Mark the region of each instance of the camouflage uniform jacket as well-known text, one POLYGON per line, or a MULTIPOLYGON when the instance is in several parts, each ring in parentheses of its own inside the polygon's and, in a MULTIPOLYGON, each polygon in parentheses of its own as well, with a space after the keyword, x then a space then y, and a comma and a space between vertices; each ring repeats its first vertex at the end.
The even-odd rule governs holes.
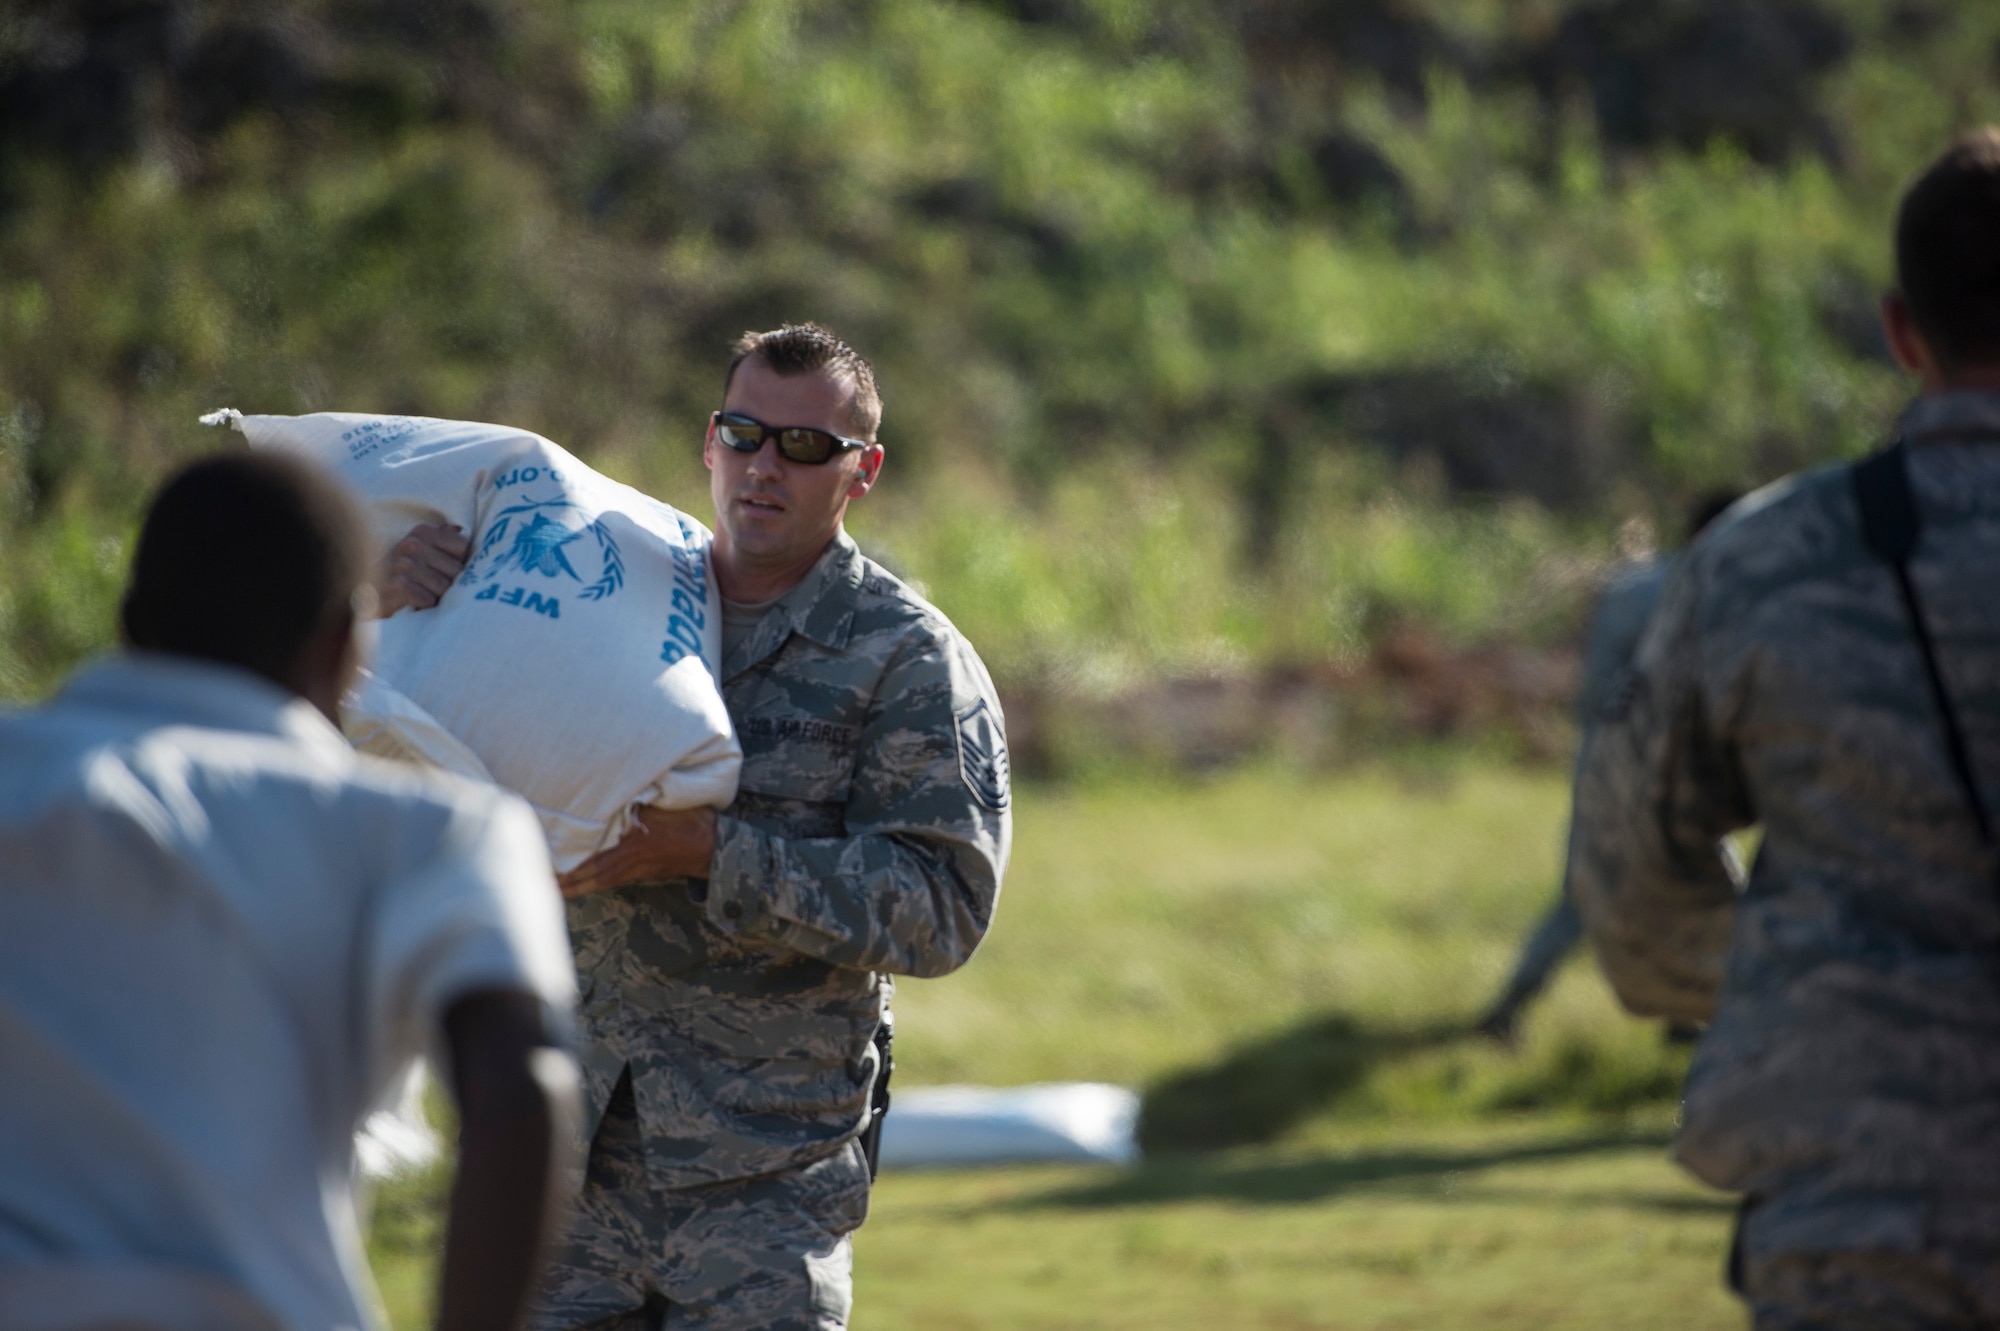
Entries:
MULTIPOLYGON (((1659 557, 1629 562, 1612 573, 1597 601, 1585 646, 1576 711, 1584 746, 1609 694, 1627 674, 1641 638, 1658 603, 1673 563, 1669 558, 1659 557)), ((1572 856, 1564 864, 1561 902, 1530 937, 1511 983, 1518 985, 1537 975, 1544 985, 1579 940, 1579 923, 1574 911, 1573 880, 1578 868, 1572 856)))
MULTIPOLYGON (((1609 979, 1632 1011, 1712 1022, 1689 1073, 1678 1155, 1700 1178, 1724 1188, 1797 1197, 1900 1189, 2000 1191, 2000 887, 1949 758, 1892 572, 1863 547, 1847 468, 1834 466, 1771 486, 1735 507, 1679 560, 1626 683, 1608 699, 1581 763, 1572 849, 1575 897, 1609 979), (1720 835, 1759 822, 1764 835, 1747 888, 1739 898, 1715 845, 1720 835)), ((2000 508, 2000 395, 1946 394, 1919 399, 1903 418, 1914 496, 1925 526, 1911 569, 1987 800, 2000 808, 2000 508)))
POLYGON ((1657 557, 1625 564, 1612 573, 1598 599, 1591 622, 1582 664, 1582 679, 1576 706, 1579 723, 1586 727, 1595 720, 1611 687, 1624 676, 1661 594, 1672 562, 1667 558, 1657 557))
POLYGON ((679 1187, 764 1174, 808 1163, 832 1152, 863 1128, 877 1059, 871 1043, 892 987, 886 973, 942 976, 970 958, 990 925, 1010 844, 1009 777, 999 706, 988 674, 970 646, 940 613, 839 535, 804 581, 781 599, 723 662, 723 694, 745 752, 739 794, 719 820, 710 880, 636 885, 573 901, 569 923, 582 983, 588 1125, 594 1127, 628 1064, 652 1176, 661 1187, 679 1187))

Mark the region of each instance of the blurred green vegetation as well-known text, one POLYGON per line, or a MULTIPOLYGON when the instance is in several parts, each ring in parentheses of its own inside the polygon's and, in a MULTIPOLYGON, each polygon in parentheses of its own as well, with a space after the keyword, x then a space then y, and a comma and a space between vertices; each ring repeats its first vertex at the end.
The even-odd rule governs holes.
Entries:
POLYGON ((1792 5, 1833 29, 1706 110, 1661 101, 1661 88, 1729 83, 1700 37, 1712 6, 1383 0, 1325 9, 1288 0, 739 0, 735 3, 309 0, 254 7, 191 0, 25 1, 0 22, 0 695, 36 697, 111 635, 118 568, 144 496, 174 461, 225 442, 193 425, 201 409, 390 411, 502 420, 541 430, 611 472, 705 514, 695 445, 730 335, 788 319, 820 319, 873 355, 882 371, 891 472, 855 527, 967 628, 1009 690, 1112 690, 1127 679, 1359 659, 1397 625, 1419 624, 1449 643, 1573 636, 1619 522, 1639 516, 1670 532, 1688 496, 1862 450, 1888 426, 1905 390, 1867 329, 1896 189, 1953 129, 2000 116, 1991 63, 2000 11, 1970 3, 1792 5), (1774 88, 1805 100, 1741 112, 1774 88))

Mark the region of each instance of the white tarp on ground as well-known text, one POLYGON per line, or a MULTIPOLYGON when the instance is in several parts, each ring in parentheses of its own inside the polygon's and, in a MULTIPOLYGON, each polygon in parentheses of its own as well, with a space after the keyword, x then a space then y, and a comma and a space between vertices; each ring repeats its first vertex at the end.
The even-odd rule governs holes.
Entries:
POLYGON ((1050 1083, 1008 1088, 968 1086, 923 1087, 893 1091, 891 1109, 883 1123, 880 1161, 884 1168, 940 1168, 1042 1162, 1130 1164, 1138 1157, 1135 1133, 1140 1097, 1129 1089, 1101 1083, 1050 1083))
MULTIPOLYGON (((926 1169, 1036 1163, 1132 1163, 1139 1157, 1134 1134, 1141 1097, 1126 1088, 1100 1083, 1052 1083, 1010 1088, 967 1086, 919 1087, 894 1093, 891 1111, 883 1124, 881 1165, 891 1169, 926 1169)), ((373 1114, 357 1141, 359 1166, 369 1177, 384 1178, 428 1165, 438 1155, 438 1141, 423 1119, 421 1069, 417 1069, 394 1098, 396 1103, 373 1114)))
POLYGON ((632 806, 724 807, 733 797, 741 756, 719 693, 719 622, 706 527, 668 506, 595 472, 550 441, 512 427, 411 417, 324 413, 301 416, 247 416, 225 409, 202 420, 239 429, 254 446, 302 454, 333 470, 362 498, 373 526, 378 558, 418 522, 456 524, 473 540, 471 561, 434 610, 396 614, 379 625, 373 670, 345 703, 348 734, 358 747, 493 781, 526 797, 540 814, 557 869, 570 869, 632 827, 632 806))

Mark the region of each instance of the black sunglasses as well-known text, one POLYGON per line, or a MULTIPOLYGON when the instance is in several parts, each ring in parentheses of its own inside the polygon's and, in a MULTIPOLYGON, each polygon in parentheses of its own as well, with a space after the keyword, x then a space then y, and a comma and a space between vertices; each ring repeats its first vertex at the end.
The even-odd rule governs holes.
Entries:
POLYGON ((767 439, 775 440, 780 456, 793 463, 812 465, 824 464, 835 454, 870 447, 866 441, 838 436, 822 430, 806 427, 773 427, 741 413, 719 411, 712 414, 712 424, 716 439, 733 450, 748 454, 757 453, 767 439))

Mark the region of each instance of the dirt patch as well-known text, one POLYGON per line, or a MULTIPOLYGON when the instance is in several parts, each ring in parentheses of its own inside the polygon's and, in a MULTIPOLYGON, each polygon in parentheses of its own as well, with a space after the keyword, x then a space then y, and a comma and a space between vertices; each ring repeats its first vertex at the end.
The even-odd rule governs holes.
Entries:
POLYGON ((1480 740, 1512 750, 1529 761, 1563 761, 1575 743, 1571 712, 1581 656, 1574 647, 1541 648, 1497 641, 1456 647, 1417 625, 1393 628, 1357 663, 1322 662, 1144 680, 1101 695, 1044 684, 1002 690, 1014 767, 1025 776, 1055 779, 1098 764, 1130 764, 1204 774, 1261 758, 1316 771, 1411 743, 1480 740))

